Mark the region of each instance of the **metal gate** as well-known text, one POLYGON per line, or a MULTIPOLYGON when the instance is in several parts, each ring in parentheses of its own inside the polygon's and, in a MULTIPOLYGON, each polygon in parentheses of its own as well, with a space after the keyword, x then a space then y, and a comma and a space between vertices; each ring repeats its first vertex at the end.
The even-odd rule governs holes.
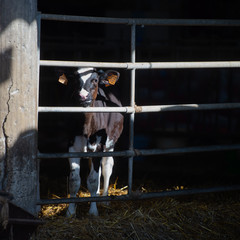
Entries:
POLYGON ((136 62, 136 46, 135 42, 136 32, 136 25, 179 26, 213 26, 211 27, 231 26, 240 27, 240 20, 197 20, 191 19, 187 20, 179 19, 148 19, 116 18, 94 17, 72 16, 48 14, 40 14, 39 25, 42 20, 64 21, 90 23, 119 24, 129 25, 131 28, 131 58, 129 62, 116 63, 110 62, 94 62, 72 61, 58 61, 40 60, 39 65, 42 66, 82 67, 121 68, 131 71, 131 86, 130 105, 122 107, 93 107, 89 108, 77 107, 52 107, 38 106, 38 113, 49 112, 118 112, 130 114, 129 129, 129 149, 124 151, 109 152, 77 153, 38 153, 38 158, 42 159, 59 158, 88 157, 111 156, 128 157, 128 195, 118 196, 95 197, 77 198, 49 199, 39 199, 37 205, 67 203, 74 203, 90 201, 110 201, 144 199, 167 196, 176 196, 200 193, 240 190, 240 186, 236 185, 225 187, 219 187, 200 189, 192 189, 151 193, 133 194, 132 189, 133 157, 143 155, 156 155, 182 153, 203 152, 231 150, 240 150, 240 144, 226 145, 202 146, 167 149, 157 149, 147 150, 134 148, 134 122, 135 114, 150 112, 181 111, 216 110, 227 109, 240 109, 240 103, 193 104, 162 105, 152 106, 135 106, 135 72, 139 69, 176 69, 199 68, 236 68, 240 67, 240 61, 222 61, 200 62, 136 62))

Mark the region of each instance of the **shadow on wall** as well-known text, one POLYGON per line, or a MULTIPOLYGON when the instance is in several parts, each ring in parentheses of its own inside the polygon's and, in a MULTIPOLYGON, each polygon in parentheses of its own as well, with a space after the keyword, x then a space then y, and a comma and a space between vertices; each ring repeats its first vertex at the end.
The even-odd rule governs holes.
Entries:
POLYGON ((12 58, 11 60, 12 53, 12 49, 8 48, 10 49, 7 49, 2 52, 0 52, 0 62, 5 62, 6 66, 8 66, 8 68, 5 68, 1 69, 0 74, 0 84, 4 82, 10 78, 10 71, 12 64, 12 58))
MULTIPOLYGON (((0 66, 8 66, 8 68, 0 68, 0 84, 9 79, 10 77, 10 71, 12 64, 13 59, 12 58, 12 51, 11 42, 13 42, 15 35, 14 37, 10 36, 6 33, 7 28, 16 20, 20 21, 22 20, 30 26, 37 18, 37 0, 29 0, 27 4, 25 0, 17 0, 19 1, 11 0, 1 0, 0 3, 0 66), (31 9, 31 14, 28 13, 27 9, 31 9), (10 46, 6 48, 2 47, 8 45, 10 46)), ((38 40, 37 45, 39 49, 40 44, 38 40)), ((38 31, 39 33, 39 28, 38 31)))
POLYGON ((24 9, 26 6, 27 3, 27 9, 31 8, 32 12, 36 11, 37 9, 37 0, 31 0, 26 3, 26 1, 24 0, 18 0, 16 4, 16 1, 14 0, 1 0, 0 5, 0 13, 1 19, 4 19, 4 21, 0 21, 0 32, 2 33, 9 25, 10 24, 17 19, 21 19, 28 23, 30 26, 34 20, 35 21, 36 18, 37 17, 32 14, 26 14, 26 12, 24 9), (14 14, 11 13, 14 12, 14 14))
POLYGON ((35 146, 37 141, 37 131, 33 129, 21 133, 15 142, 12 147, 6 149, 5 155, 0 156, 1 167, 0 171, 1 175, 0 183, 3 190, 12 194, 14 198, 13 202, 32 213, 36 213, 36 206, 38 186, 38 166, 36 148, 35 146))

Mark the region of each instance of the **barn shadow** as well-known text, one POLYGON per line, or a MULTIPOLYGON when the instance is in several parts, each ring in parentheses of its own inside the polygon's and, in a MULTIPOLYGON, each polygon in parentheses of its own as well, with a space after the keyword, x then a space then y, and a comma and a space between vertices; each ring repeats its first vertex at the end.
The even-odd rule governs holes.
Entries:
MULTIPOLYGON (((5 32, 4 31, 11 23, 17 19, 21 19, 29 25, 31 25, 33 21, 37 20, 36 19, 35 16, 31 15, 26 15, 23 13, 26 5, 24 0, 20 0, 18 1, 18 5, 14 4, 15 1, 13 0, 2 0, 0 4, 1 13, 1 17, 5 20, 0 22, 0 28, 1 32, 5 32), (22 11, 16 11, 16 9, 19 5, 20 6, 22 11), (2 9, 6 9, 9 11, 4 12, 3 13, 2 9), (14 14, 8 14, 11 12, 12 13, 13 10, 14 14), (15 6, 15 10, 14 8, 15 6)), ((37 11, 37 1, 33 0, 31 2, 32 6, 32 10, 34 10, 34 7, 37 11)))
POLYGON ((38 225, 43 223, 36 217, 37 207, 36 203, 38 196, 38 165, 36 148, 37 130, 33 129, 21 133, 11 147, 9 147, 9 140, 6 135, 5 146, 6 150, 5 154, 0 156, 0 162, 1 164, 0 169, 1 175, 0 184, 1 188, 0 195, 0 239, 15 239, 13 240, 31 239, 32 234, 34 233, 38 225))
POLYGON ((6 49, 2 52, 0 52, 0 62, 3 63, 4 61, 5 66, 7 66, 6 68, 2 68, 0 74, 0 85, 8 79, 10 78, 10 70, 12 66, 12 60, 11 58, 12 54, 12 50, 13 49, 10 48, 6 49))
MULTIPOLYGON (((6 37, 5 33, 8 27, 11 27, 11 25, 14 21, 18 20, 22 20, 28 24, 30 26, 35 20, 36 22, 38 17, 37 6, 37 0, 32 0, 30 1, 32 2, 27 4, 32 4, 32 9, 31 9, 33 12, 35 7, 35 11, 36 15, 32 14, 26 14, 25 10, 24 9, 26 5, 26 1, 22 0, 19 0, 16 4, 14 0, 6 1, 4 0, 0 2, 0 41, 6 41, 2 38, 6 37), (13 8, 18 8, 18 10, 17 10, 13 8), (5 11, 2 10, 4 9, 5 11)), ((12 61, 14 61, 13 57, 12 59, 12 54, 13 50, 11 46, 11 41, 13 41, 13 39, 9 39, 9 46, 5 50, 1 45, 0 50, 0 65, 5 67, 1 67, 0 76, 0 84, 4 82, 10 78, 10 73, 12 66, 12 61)), ((37 38, 37 42, 38 50, 40 45, 39 41, 39 38, 37 38)), ((38 34, 39 33, 40 29, 37 29, 38 34)), ((39 27, 38 23, 37 25, 36 23, 37 28, 39 27)))

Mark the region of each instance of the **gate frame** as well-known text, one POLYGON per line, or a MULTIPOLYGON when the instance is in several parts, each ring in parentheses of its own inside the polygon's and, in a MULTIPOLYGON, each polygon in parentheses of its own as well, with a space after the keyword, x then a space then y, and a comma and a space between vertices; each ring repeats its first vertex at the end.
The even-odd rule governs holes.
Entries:
POLYGON ((39 60, 39 66, 89 67, 100 67, 105 68, 109 67, 126 69, 131 71, 131 81, 130 106, 120 107, 92 107, 88 108, 78 107, 52 107, 38 106, 38 113, 45 112, 121 112, 130 114, 129 129, 129 150, 115 152, 75 153, 38 153, 38 158, 44 159, 59 158, 89 157, 114 156, 129 157, 128 162, 128 195, 120 196, 93 197, 81 198, 45 199, 39 199, 37 205, 67 203, 73 203, 93 201, 108 201, 137 200, 167 196, 175 196, 214 192, 229 191, 240 190, 240 185, 199 189, 190 189, 160 192, 155 193, 133 194, 132 189, 133 157, 141 155, 156 155, 180 153, 201 152, 235 150, 240 150, 240 144, 191 147, 168 149, 163 150, 159 149, 145 150, 134 149, 134 125, 135 113, 171 111, 215 110, 226 109, 235 109, 240 108, 240 103, 226 103, 204 104, 185 104, 169 105, 147 106, 136 106, 135 101, 135 73, 137 69, 174 69, 197 68, 240 68, 240 61, 224 61, 178 62, 136 62, 136 25, 180 26, 206 26, 219 27, 223 26, 240 27, 240 20, 226 20, 204 19, 147 19, 125 18, 92 17, 80 16, 76 16, 49 14, 40 14, 39 25, 40 30, 41 20, 68 21, 71 22, 97 23, 114 24, 123 24, 131 26, 131 61, 122 63, 104 62, 68 61, 39 60))

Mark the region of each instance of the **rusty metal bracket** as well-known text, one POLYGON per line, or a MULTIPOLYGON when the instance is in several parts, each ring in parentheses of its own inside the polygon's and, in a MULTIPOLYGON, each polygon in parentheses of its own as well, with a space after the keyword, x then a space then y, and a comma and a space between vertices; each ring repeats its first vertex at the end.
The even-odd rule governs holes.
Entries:
POLYGON ((142 111, 142 107, 141 106, 137 106, 136 103, 134 107, 135 109, 136 114, 137 113, 141 113, 142 111))

